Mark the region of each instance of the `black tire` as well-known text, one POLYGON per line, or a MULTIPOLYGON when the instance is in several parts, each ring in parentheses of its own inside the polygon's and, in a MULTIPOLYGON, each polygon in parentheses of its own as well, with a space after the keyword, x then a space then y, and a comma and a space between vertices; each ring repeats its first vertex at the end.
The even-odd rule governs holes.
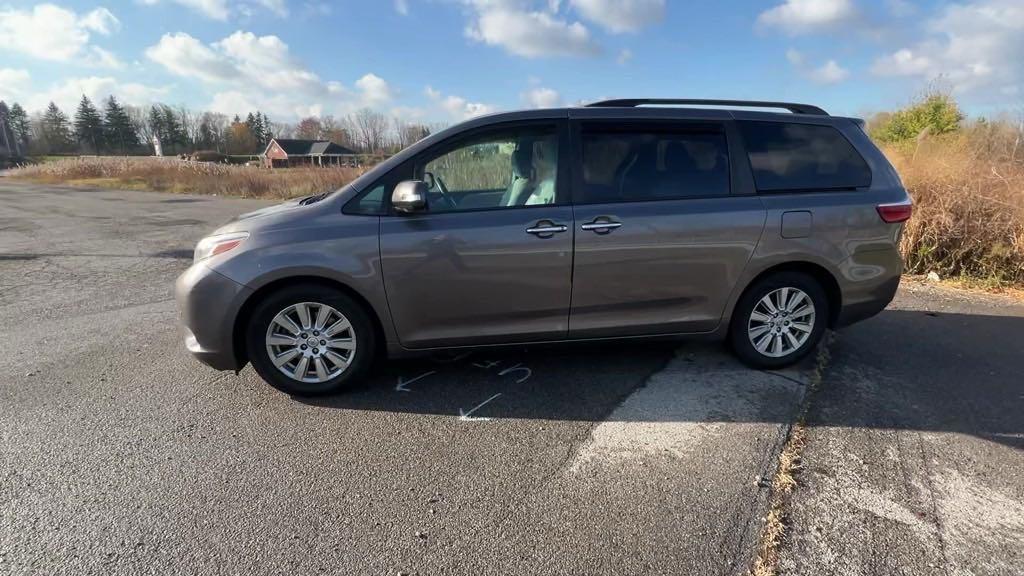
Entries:
POLYGON ((820 341, 826 330, 830 311, 827 297, 821 284, 812 276, 798 272, 778 272, 759 280, 747 289, 736 305, 730 322, 729 341, 734 352, 743 363, 756 369, 776 369, 791 365, 802 359, 814 349, 820 341), (752 314, 759 301, 767 295, 781 288, 796 288, 805 293, 813 304, 815 314, 809 337, 796 348, 782 356, 774 357, 761 352, 755 347, 748 332, 752 314))
POLYGON ((334 393, 360 383, 373 362, 376 348, 376 335, 371 321, 365 308, 340 291, 324 286, 303 284, 286 287, 270 294, 257 304, 251 315, 246 330, 245 341, 249 359, 259 376, 277 389, 298 396, 316 396, 334 393), (289 307, 304 302, 326 304, 341 313, 348 319, 356 341, 356 346, 347 368, 335 377, 320 383, 309 383, 294 379, 277 368, 271 359, 266 342, 268 328, 277 314, 289 307))

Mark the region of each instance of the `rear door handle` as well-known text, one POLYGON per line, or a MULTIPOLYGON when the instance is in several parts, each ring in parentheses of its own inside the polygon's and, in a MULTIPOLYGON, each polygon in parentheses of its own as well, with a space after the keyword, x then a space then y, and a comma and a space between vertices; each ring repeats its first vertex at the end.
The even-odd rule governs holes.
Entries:
POLYGON ((567 231, 569 228, 565 225, 558 224, 548 221, 541 221, 534 226, 526 229, 527 233, 543 237, 549 237, 556 233, 562 233, 567 231))
POLYGON ((606 220, 594 220, 594 221, 587 223, 581 225, 581 229, 585 231, 594 231, 600 233, 605 233, 620 227, 623 226, 621 222, 606 220))

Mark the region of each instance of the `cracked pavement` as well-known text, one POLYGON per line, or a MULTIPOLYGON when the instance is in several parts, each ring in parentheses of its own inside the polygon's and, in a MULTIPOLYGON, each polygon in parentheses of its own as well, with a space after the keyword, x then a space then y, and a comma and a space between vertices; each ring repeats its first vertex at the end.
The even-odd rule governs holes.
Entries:
MULTIPOLYGON (((184 350, 171 296, 173 278, 189 265, 194 242, 225 219, 266 204, 260 201, 28 185, 0 179, 0 314, 5 350, 0 362, 0 572, 14 574, 642 574, 745 574, 753 557, 776 458, 809 376, 809 363, 777 374, 745 370, 717 344, 637 343, 521 348, 456 357, 381 362, 368 383, 348 394, 312 400, 294 399, 263 384, 249 368, 238 375, 214 372, 191 359, 184 350)), ((1004 383, 1019 365, 1019 341, 997 335, 1019 327, 1016 316, 984 332, 963 328, 993 312, 983 308, 937 318, 894 310, 839 335, 837 360, 820 392, 822 428, 813 428, 805 459, 808 494, 798 491, 794 545, 783 556, 791 573, 823 573, 836 555, 865 562, 868 541, 833 541, 844 522, 862 522, 852 534, 875 534, 873 509, 896 518, 886 538, 896 556, 984 568, 1019 559, 1021 546, 988 536, 1013 537, 1020 499, 1020 388, 1004 383), (963 331, 974 351, 967 359, 994 373, 942 368, 956 359, 948 347, 929 357, 932 321, 963 331), (912 333, 919 365, 897 362, 905 332, 912 333), (991 565, 963 563, 960 557, 975 546, 987 551, 991 565), (934 518, 942 516, 945 556, 935 553, 934 518), (844 516, 851 482, 865 493, 844 516), (927 394, 938 378, 940 391, 957 402, 938 402, 927 394), (853 453, 879 478, 850 469, 853 453), (892 452, 894 433, 907 450, 892 452), (909 419, 899 405, 918 406, 909 419), (965 491, 961 501, 940 497, 965 491)))

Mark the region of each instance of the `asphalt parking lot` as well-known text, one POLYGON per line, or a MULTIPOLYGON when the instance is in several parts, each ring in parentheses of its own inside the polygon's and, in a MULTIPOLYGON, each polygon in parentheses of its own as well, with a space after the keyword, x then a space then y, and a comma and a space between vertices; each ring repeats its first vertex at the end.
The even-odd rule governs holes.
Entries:
MULTIPOLYGON (((190 264, 194 241, 230 217, 266 204, 258 201, 101 190, 73 190, 0 181, 0 450, 0 572, 15 574, 745 574, 754 556, 776 459, 814 368, 813 361, 778 374, 745 370, 717 344, 642 343, 512 349, 445 358, 381 363, 367 384, 348 394, 314 400, 295 399, 264 385, 249 368, 238 375, 214 372, 189 358, 182 344, 171 294, 173 279, 190 264)), ((1024 306, 912 284, 882 316, 839 333, 810 417, 809 440, 781 570, 793 574, 1017 574, 1024 561, 1024 306)))

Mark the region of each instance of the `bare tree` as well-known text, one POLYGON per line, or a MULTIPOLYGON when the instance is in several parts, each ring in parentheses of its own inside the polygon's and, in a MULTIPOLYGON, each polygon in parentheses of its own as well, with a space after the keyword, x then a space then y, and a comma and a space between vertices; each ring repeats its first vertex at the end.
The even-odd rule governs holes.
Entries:
POLYGON ((393 118, 394 146, 397 150, 401 150, 426 137, 431 133, 430 129, 425 125, 412 123, 407 122, 398 118, 393 118))
POLYGON ((284 122, 270 122, 268 126, 269 131, 272 138, 283 138, 295 136, 295 126, 284 122))
POLYGON ((361 146, 366 153, 377 153, 383 150, 388 129, 388 121, 385 115, 368 108, 363 108, 353 115, 351 121, 354 127, 361 146))
POLYGON ((322 137, 340 145, 350 148, 355 148, 352 135, 352 130, 346 119, 338 119, 331 115, 327 115, 321 119, 322 125, 322 137))
POLYGON ((195 113, 183 106, 179 106, 176 112, 183 130, 187 143, 187 147, 194 151, 201 140, 201 135, 200 130, 202 115, 195 113))
POLYGON ((125 105, 125 109, 130 119, 132 125, 139 136, 139 140, 147 147, 152 146, 152 141, 153 133, 148 121, 149 113, 149 108, 129 105, 125 105))
POLYGON ((323 133, 323 128, 320 119, 316 117, 311 116, 302 119, 296 127, 295 132, 296 138, 310 140, 317 140, 321 138, 323 133))

